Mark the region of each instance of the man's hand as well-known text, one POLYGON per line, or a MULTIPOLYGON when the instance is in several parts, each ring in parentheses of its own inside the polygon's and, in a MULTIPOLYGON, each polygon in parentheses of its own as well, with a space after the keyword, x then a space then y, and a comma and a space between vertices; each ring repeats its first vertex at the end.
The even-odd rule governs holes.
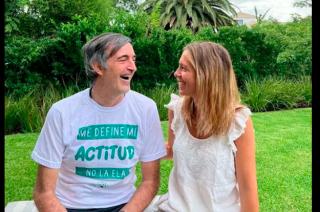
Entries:
POLYGON ((59 170, 60 169, 53 169, 45 167, 46 166, 39 165, 38 168, 38 173, 35 187, 33 196, 34 200, 35 203, 39 211, 40 212, 65 212, 67 211, 62 205, 57 198, 55 194, 56 181, 58 176, 59 170))
POLYGON ((159 184, 159 169, 160 165, 159 160, 154 160, 156 161, 146 162, 141 162, 142 177, 142 181, 138 188, 131 199, 120 211, 125 212, 140 212, 144 210, 150 203, 156 194, 158 190, 159 184))

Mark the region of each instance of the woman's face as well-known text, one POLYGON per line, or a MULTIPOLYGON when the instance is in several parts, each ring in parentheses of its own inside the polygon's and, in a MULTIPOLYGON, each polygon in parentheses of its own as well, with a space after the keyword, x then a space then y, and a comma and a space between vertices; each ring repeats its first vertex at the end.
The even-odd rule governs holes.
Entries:
POLYGON ((192 67, 190 63, 191 59, 192 59, 190 54, 189 51, 185 50, 182 54, 179 61, 179 66, 175 72, 174 75, 178 81, 179 93, 182 96, 189 96, 193 97, 195 94, 196 82, 195 71, 192 67))

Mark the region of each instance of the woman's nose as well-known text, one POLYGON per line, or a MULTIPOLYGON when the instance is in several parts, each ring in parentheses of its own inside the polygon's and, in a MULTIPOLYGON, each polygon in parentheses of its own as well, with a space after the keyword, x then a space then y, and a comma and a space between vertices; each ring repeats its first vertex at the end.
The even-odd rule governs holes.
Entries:
POLYGON ((178 68, 174 73, 174 75, 176 78, 181 76, 181 73, 178 68))

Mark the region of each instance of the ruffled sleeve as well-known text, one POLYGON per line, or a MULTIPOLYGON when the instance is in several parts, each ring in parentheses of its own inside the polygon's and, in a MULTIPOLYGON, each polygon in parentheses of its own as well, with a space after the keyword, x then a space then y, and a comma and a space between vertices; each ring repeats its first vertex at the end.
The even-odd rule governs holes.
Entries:
POLYGON ((181 114, 181 102, 182 98, 177 95, 173 93, 172 92, 170 102, 168 104, 164 105, 167 108, 173 111, 174 116, 171 124, 170 127, 175 133, 178 127, 181 114))
POLYGON ((246 123, 248 119, 252 114, 249 108, 245 107, 243 107, 238 111, 236 112, 234 121, 233 122, 230 129, 229 134, 229 143, 231 146, 234 153, 236 153, 237 149, 235 144, 234 141, 240 137, 244 132, 246 127, 246 123))

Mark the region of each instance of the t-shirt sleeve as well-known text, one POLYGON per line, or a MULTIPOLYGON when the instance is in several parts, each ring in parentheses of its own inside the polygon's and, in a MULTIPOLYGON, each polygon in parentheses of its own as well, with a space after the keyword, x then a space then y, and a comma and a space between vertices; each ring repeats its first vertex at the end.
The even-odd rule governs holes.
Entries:
POLYGON ((151 111, 150 110, 150 115, 147 116, 146 125, 145 130, 144 128, 145 135, 144 142, 142 146, 142 149, 140 157, 140 161, 147 162, 151 161, 156 160, 166 155, 166 152, 164 140, 159 116, 158 111, 155 104, 154 105, 151 111))
POLYGON ((61 163, 63 155, 65 149, 63 141, 62 128, 62 123, 61 114, 58 110, 53 107, 51 107, 47 114, 46 119, 41 131, 34 149, 31 155, 32 159, 36 162, 44 166, 51 168, 60 168, 61 163))
POLYGON ((245 107, 242 108, 236 112, 234 121, 233 122, 230 129, 229 136, 229 143, 232 147, 233 152, 236 152, 237 150, 236 146, 234 142, 237 139, 244 133, 246 127, 246 123, 248 119, 252 114, 249 108, 245 107))

